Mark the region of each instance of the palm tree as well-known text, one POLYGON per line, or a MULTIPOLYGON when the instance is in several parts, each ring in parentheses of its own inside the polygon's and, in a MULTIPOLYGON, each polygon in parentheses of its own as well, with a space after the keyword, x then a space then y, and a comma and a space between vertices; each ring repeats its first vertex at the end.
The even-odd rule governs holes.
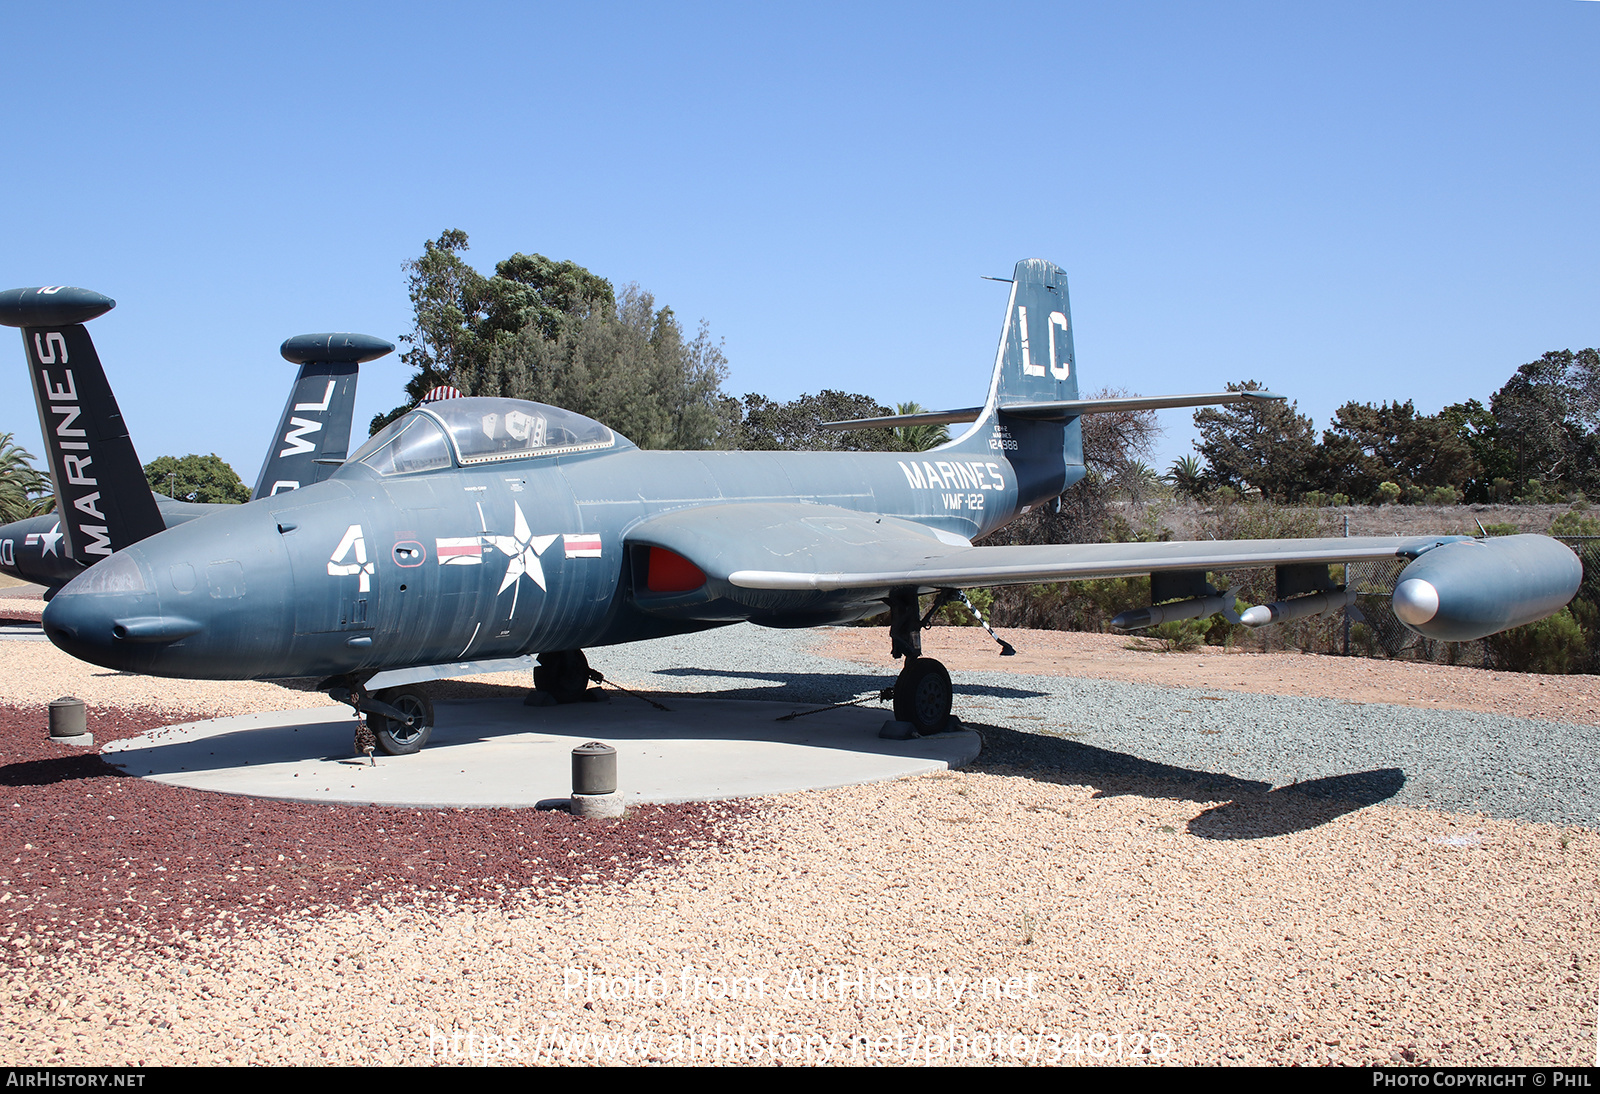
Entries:
POLYGON ((1116 473, 1114 482, 1118 489, 1134 502, 1140 502, 1163 485, 1162 477, 1158 475, 1154 468, 1141 461, 1131 460, 1116 473))
POLYGON ((13 443, 13 433, 0 433, 0 523, 6 523, 47 512, 53 505, 52 487, 48 478, 32 466, 33 455, 13 443))
POLYGON ((1166 478, 1177 494, 1199 500, 1205 493, 1207 488, 1204 465, 1198 457, 1189 455, 1173 462, 1166 478))
MULTIPOLYGON (((898 427, 894 431, 906 451, 924 451, 949 441, 949 432, 947 426, 941 424, 898 427)), ((925 413, 927 409, 915 402, 899 403, 896 409, 897 415, 907 415, 925 413)))

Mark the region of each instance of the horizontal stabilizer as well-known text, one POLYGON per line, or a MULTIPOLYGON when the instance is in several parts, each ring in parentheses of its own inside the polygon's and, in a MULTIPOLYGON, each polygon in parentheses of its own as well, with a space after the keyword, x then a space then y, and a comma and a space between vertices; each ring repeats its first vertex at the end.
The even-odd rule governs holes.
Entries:
POLYGON ((1139 396, 1059 401, 1001 404, 999 411, 1018 417, 1039 420, 1065 419, 1088 414, 1166 409, 1259 402, 1284 401, 1287 397, 1264 391, 1249 391, 1146 397, 1139 396))
MULTIPOLYGON (((1001 413, 1032 420, 1063 420, 1089 414, 1125 411, 1137 411, 1258 402, 1282 401, 1287 397, 1264 391, 1248 391, 1145 397, 1139 396, 1093 399, 1003 403, 997 408, 1001 413)), ((823 429, 849 430, 963 423, 977 420, 985 408, 974 408, 820 423, 823 429)))

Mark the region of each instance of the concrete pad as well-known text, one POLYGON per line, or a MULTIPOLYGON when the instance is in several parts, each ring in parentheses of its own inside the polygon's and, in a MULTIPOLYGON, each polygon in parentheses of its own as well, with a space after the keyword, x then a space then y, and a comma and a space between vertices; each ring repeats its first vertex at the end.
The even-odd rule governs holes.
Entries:
POLYGON ((792 704, 672 696, 664 698, 671 712, 659 712, 631 699, 550 707, 524 707, 519 700, 483 699, 437 701, 432 739, 420 753, 405 757, 376 756, 376 767, 351 755, 356 720, 347 706, 253 714, 167 727, 106 746, 101 757, 130 775, 197 789, 284 800, 419 807, 526 807, 570 796, 572 748, 597 739, 618 749, 618 787, 630 802, 676 802, 759 796, 880 781, 959 766, 977 758, 982 740, 970 729, 907 741, 879 740, 878 731, 890 714, 881 708, 843 708, 779 723, 774 719, 798 709, 792 704))

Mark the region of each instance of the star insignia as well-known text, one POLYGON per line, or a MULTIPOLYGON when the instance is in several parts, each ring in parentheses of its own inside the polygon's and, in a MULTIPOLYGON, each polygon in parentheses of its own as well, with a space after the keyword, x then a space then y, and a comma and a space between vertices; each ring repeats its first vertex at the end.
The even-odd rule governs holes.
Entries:
POLYGON ((508 557, 508 567, 496 595, 513 586, 524 573, 530 577, 541 590, 546 590, 546 582, 539 556, 560 536, 554 534, 534 537, 519 503, 514 503, 515 518, 512 536, 484 536, 483 540, 508 557))

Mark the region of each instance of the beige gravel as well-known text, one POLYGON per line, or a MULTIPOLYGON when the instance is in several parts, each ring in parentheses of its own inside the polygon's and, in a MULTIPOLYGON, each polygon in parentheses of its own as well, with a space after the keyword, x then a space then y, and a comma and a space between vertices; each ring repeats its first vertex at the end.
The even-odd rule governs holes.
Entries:
MULTIPOLYGON (((438 898, 308 919, 226 945, 220 957, 134 949, 107 971, 74 957, 43 959, 6 973, 0 1059, 5 1064, 443 1062, 666 1061, 832 1060, 891 1063, 1155 1061, 1265 1063, 1585 1064, 1596 1061, 1600 833, 1378 806, 1342 813, 1281 794, 1206 803, 1158 781, 1065 785, 1045 775, 974 771, 769 800, 738 841, 696 851, 687 863, 616 888, 597 884, 552 904, 462 908, 438 898), (604 978, 591 1000, 584 976, 604 978)), ((4 645, 4 698, 35 703, 71 691, 93 701, 232 711, 323 700, 270 685, 188 685, 144 680, 80 666, 40 642, 4 645)), ((1206 685, 1326 695, 1332 687, 1477 703, 1462 670, 1376 663, 1381 679, 1340 681, 1341 659, 1204 655, 1217 671, 1206 685)), ((1172 683, 1183 662, 1093 646, 1074 652, 1029 634, 1014 668, 1044 672, 1025 657, 1059 657, 1061 669, 1172 683)), ((1593 721, 1595 680, 1566 677, 1571 693, 1527 692, 1543 716, 1588 703, 1583 721, 1593 721)), ((947 630, 929 642, 954 667, 968 635, 947 630)))

